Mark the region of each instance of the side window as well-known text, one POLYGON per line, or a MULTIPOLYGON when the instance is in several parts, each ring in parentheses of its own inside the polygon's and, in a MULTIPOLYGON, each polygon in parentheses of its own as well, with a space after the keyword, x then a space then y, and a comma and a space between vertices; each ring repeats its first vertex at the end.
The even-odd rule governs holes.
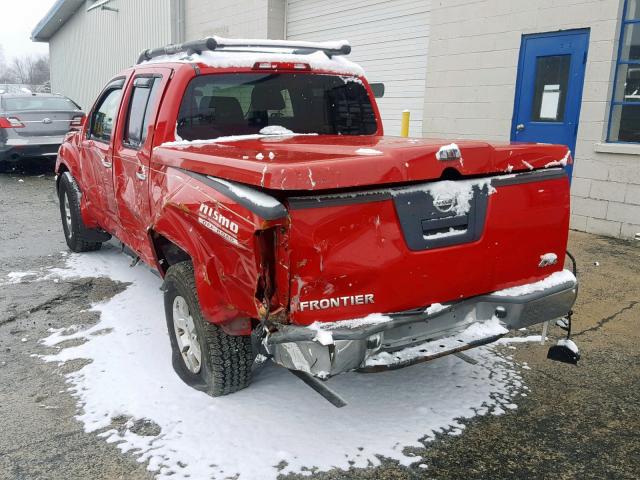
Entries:
POLYGON ((107 92, 103 97, 100 103, 92 115, 91 120, 90 138, 108 143, 111 139, 114 125, 122 92, 122 88, 116 88, 107 92))
POLYGON ((138 148, 145 142, 153 108, 156 102, 159 89, 160 81, 160 77, 140 77, 135 79, 129 106, 124 133, 123 143, 132 148, 138 148))
POLYGON ((640 0, 626 0, 621 26, 620 42, 613 96, 610 113, 608 138, 608 142, 625 142, 640 143, 640 0))

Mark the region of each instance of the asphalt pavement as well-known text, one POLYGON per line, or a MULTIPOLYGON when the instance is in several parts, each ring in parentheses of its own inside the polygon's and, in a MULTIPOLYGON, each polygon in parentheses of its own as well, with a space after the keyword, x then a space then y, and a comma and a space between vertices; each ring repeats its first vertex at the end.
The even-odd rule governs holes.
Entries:
MULTIPOLYGON (((574 337, 584 357, 577 367, 546 360, 547 345, 521 344, 513 354, 518 364, 531 367, 520 372, 530 391, 516 401, 518 408, 499 416, 476 417, 468 422, 461 436, 442 435, 412 452, 423 457, 427 468, 405 467, 384 459, 379 467, 346 471, 336 470, 298 478, 338 479, 516 479, 638 479, 640 473, 640 242, 627 242, 572 231, 569 248, 578 260, 580 290, 574 318, 574 337)), ((152 479, 145 466, 97 436, 98 432, 86 433, 75 417, 79 408, 66 389, 64 374, 82 366, 82 362, 72 361, 60 366, 42 361, 36 356, 45 352, 37 340, 46 337, 50 328, 93 324, 97 314, 86 310, 92 302, 111 297, 125 287, 107 279, 38 280, 38 276, 52 267, 63 265, 66 254, 51 166, 35 164, 26 170, 0 175, 0 280, 12 271, 33 272, 20 282, 0 284, 0 479, 152 479)))

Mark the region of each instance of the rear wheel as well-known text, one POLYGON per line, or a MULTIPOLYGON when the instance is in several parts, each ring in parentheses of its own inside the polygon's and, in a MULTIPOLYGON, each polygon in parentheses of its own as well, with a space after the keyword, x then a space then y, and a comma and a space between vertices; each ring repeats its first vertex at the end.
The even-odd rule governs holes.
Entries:
POLYGON ((165 276, 164 297, 166 319, 173 352, 173 365, 175 370, 185 383, 212 396, 222 396, 246 388, 251 380, 251 368, 254 360, 250 336, 232 336, 225 333, 220 327, 205 320, 202 315, 195 285, 194 270, 191 262, 185 261, 171 266, 165 276))
MULTIPOLYGON (((64 172, 61 176, 58 188, 58 192, 62 224, 66 242, 69 248, 75 252, 82 252, 99 250, 103 242, 97 241, 90 241, 86 240, 85 232, 93 232, 84 225, 80 211, 80 191, 75 181, 69 172, 64 172)), ((103 232, 94 232, 100 234, 103 232)), ((107 238, 108 234, 104 234, 107 238)))

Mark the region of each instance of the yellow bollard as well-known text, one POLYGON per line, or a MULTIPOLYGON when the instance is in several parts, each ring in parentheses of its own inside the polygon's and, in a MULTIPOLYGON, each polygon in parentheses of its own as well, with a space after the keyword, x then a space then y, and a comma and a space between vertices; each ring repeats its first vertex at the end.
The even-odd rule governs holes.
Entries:
POLYGON ((408 137, 409 135, 410 110, 405 110, 402 112, 401 129, 400 136, 403 137, 408 137))

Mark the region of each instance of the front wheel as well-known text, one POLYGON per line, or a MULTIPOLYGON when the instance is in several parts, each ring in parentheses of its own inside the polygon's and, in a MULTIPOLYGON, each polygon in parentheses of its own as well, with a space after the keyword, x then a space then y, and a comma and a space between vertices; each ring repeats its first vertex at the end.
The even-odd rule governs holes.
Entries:
POLYGON ((62 223, 65 239, 68 246, 73 252, 82 252, 100 250, 103 241, 94 241, 86 239, 89 235, 107 240, 111 237, 108 234, 89 229, 84 225, 80 211, 80 204, 81 196, 80 191, 75 181, 69 172, 64 172, 61 176, 58 188, 58 193, 62 223))
POLYGON ((167 272, 164 285, 164 299, 166 319, 173 353, 173 367, 182 380, 189 385, 212 396, 220 396, 229 394, 247 387, 251 380, 251 368, 254 360, 250 336, 232 336, 225 333, 220 327, 205 320, 202 315, 195 285, 194 270, 191 262, 185 261, 171 266, 167 272))

